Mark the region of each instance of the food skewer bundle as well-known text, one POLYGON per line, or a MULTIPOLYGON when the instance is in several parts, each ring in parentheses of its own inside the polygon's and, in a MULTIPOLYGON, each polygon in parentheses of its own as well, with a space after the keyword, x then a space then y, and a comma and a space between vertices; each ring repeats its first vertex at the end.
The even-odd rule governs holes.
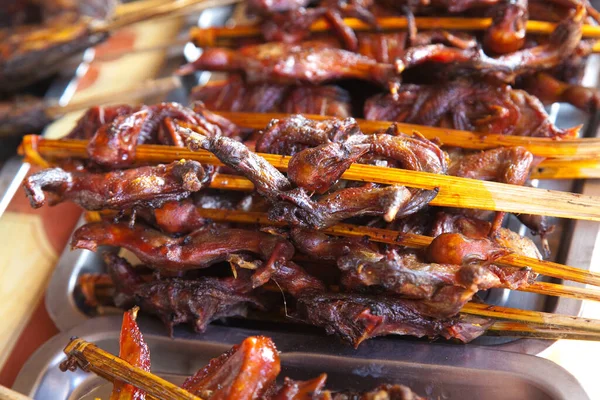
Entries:
POLYGON ((232 399, 246 400, 261 399, 279 399, 298 400, 307 398, 343 400, 350 399, 372 399, 391 398, 399 400, 423 400, 407 387, 399 384, 382 384, 370 391, 362 393, 351 391, 333 391, 325 389, 327 374, 322 374, 310 380, 297 381, 285 376, 283 382, 276 382, 281 370, 280 355, 271 339, 264 336, 256 336, 245 338, 242 342, 208 363, 206 367, 200 369, 179 387, 155 375, 150 372, 150 351, 136 322, 137 307, 124 313, 119 343, 120 347, 118 358, 100 349, 93 344, 77 338, 73 339, 64 350, 68 358, 59 365, 63 371, 74 371, 79 367, 88 372, 93 372, 114 384, 111 398, 130 399, 158 398, 167 400, 232 399))
MULTIPOLYGON (((275 4, 257 1, 249 3, 247 8, 261 17, 261 23, 253 26, 199 29, 192 32, 192 38, 205 47, 221 37, 236 37, 229 47, 215 47, 207 50, 194 62, 182 68, 180 73, 189 73, 195 69, 227 71, 243 74, 247 84, 318 84, 346 79, 359 79, 381 87, 392 87, 392 96, 384 102, 368 102, 363 111, 365 117, 378 113, 389 119, 424 124, 434 124, 478 131, 511 134, 507 127, 516 124, 514 119, 503 117, 511 122, 503 126, 494 126, 494 121, 500 122, 502 109, 530 107, 529 114, 536 114, 541 107, 540 101, 515 88, 524 88, 539 95, 544 102, 567 101, 582 109, 592 112, 597 109, 598 95, 596 89, 579 86, 587 55, 592 51, 595 40, 581 37, 584 31, 596 30, 598 12, 586 2, 559 3, 545 7, 556 12, 542 12, 535 1, 503 2, 465 2, 462 8, 453 3, 441 2, 408 10, 404 5, 381 2, 347 2, 325 1, 314 7, 307 8, 308 2, 279 2, 275 4), (468 8, 470 17, 484 14, 493 18, 474 29, 489 28, 482 34, 442 30, 445 24, 444 13, 462 12, 468 8), (533 7, 536 17, 556 22, 550 35, 526 35, 528 9, 533 7), (244 43, 241 37, 253 34, 259 25, 269 43, 259 44, 254 38, 238 49, 232 48, 244 43), (315 18, 323 18, 316 31, 330 30, 340 38, 339 42, 330 35, 310 35, 315 18), (413 12, 438 18, 414 19, 413 12), (428 86, 432 82, 450 84, 442 88, 428 86), (340 16, 355 16, 363 21, 345 20, 340 16), (404 21, 392 31, 390 21, 404 21), (481 114, 492 114, 487 125, 481 114), (407 108, 416 103, 416 110, 407 108), (419 31, 419 26, 424 26, 426 31, 419 31)), ((457 17, 447 29, 464 29, 477 19, 457 17)), ((537 132, 528 128, 524 130, 530 136, 542 135, 557 136, 558 132, 549 133, 537 132)), ((230 90, 237 85, 235 81, 225 86, 230 90)))
MULTIPOLYGON (((190 109, 172 103, 138 107, 122 106, 90 109, 65 140, 51 141, 28 136, 22 150, 31 160, 47 166, 59 165, 28 177, 24 185, 33 207, 73 200, 88 211, 101 211, 100 220, 83 226, 74 234, 72 247, 94 250, 103 245, 125 248, 136 255, 142 264, 135 266, 112 253, 105 256, 115 291, 114 302, 123 308, 135 304, 158 316, 170 327, 187 321, 201 332, 212 319, 245 314, 248 309, 277 311, 285 294, 285 315, 324 328, 356 346, 368 338, 392 333, 471 340, 485 332, 497 317, 519 321, 519 325, 505 328, 532 336, 595 338, 597 325, 566 317, 491 308, 471 302, 478 291, 497 287, 597 299, 595 291, 534 283, 538 273, 599 285, 600 279, 595 274, 543 261, 533 242, 501 227, 503 212, 530 210, 535 214, 599 220, 598 199, 492 182, 481 192, 474 189, 486 182, 445 175, 455 170, 439 145, 419 135, 402 133, 396 125, 375 134, 364 134, 353 119, 315 121, 297 115, 273 121, 243 144, 243 128, 195 103, 190 109), (498 212, 489 223, 477 208, 498 212), (517 202, 518 196, 537 199, 535 205, 517 202), (500 200, 503 191, 511 190, 511 200, 500 200), (485 193, 487 204, 477 193, 485 193), (240 191, 255 190, 248 195, 240 191)), ((505 166, 483 152, 480 160, 495 178, 505 166)), ((526 179, 531 164, 529 155, 521 170, 510 169, 512 178, 526 179)), ((531 216, 538 229, 549 230, 541 218, 531 216)))

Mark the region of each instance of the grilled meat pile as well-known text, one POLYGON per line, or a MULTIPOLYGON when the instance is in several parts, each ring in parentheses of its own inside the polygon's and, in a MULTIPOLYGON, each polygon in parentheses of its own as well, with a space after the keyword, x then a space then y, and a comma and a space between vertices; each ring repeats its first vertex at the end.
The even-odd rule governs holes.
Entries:
POLYGON ((397 126, 372 134, 364 134, 352 118, 315 121, 299 115, 275 121, 243 142, 240 128, 196 102, 190 107, 169 103, 138 107, 120 106, 94 107, 85 114, 67 138, 88 138, 88 159, 70 160, 27 177, 24 186, 33 207, 71 201, 90 211, 118 210, 76 230, 71 246, 96 251, 102 246, 126 249, 136 256, 138 265, 111 252, 105 255, 107 269, 115 285, 114 303, 121 307, 136 305, 162 319, 169 328, 187 322, 200 332, 214 319, 251 313, 280 314, 283 291, 287 315, 335 334, 355 346, 370 337, 395 334, 456 339, 467 342, 484 333, 492 321, 458 314, 462 306, 483 289, 527 287, 537 276, 529 270, 494 265, 497 258, 513 253, 542 258, 533 242, 501 227, 497 215, 491 223, 468 211, 436 209, 428 204, 438 192, 400 186, 346 181, 340 177, 353 162, 521 184, 525 182, 532 166, 532 154, 521 148, 495 150, 451 157, 436 144, 415 133, 405 134, 397 126), (427 248, 420 250, 381 244, 358 238, 338 238, 320 230, 343 221, 423 234, 437 237, 427 248), (139 144, 166 144, 206 150, 215 155, 225 166, 215 167, 184 159, 167 165, 138 165, 136 149, 139 144), (267 213, 277 228, 214 222, 199 215, 205 209, 255 211, 267 213), (217 174, 239 174, 252 182, 256 191, 250 194, 209 188, 217 174), (259 153, 292 155, 286 175, 273 167, 259 153))
MULTIPOLYGON (((443 0, 421 1, 251 0, 247 10, 260 19, 265 41, 240 41, 239 47, 206 48, 197 60, 180 68, 181 75, 200 70, 229 72, 227 77, 193 89, 191 107, 168 103, 145 106, 110 106, 90 108, 66 138, 88 140, 86 160, 68 160, 29 177, 23 186, 34 208, 70 200, 88 211, 100 211, 98 219, 76 230, 71 246, 96 251, 103 246, 125 250, 136 257, 122 258, 114 250, 105 254, 106 268, 115 289, 113 303, 120 307, 140 306, 144 311, 158 316, 170 329, 185 322, 202 332, 211 321, 225 317, 254 315, 289 318, 322 328, 355 346, 370 337, 392 334, 471 341, 485 332, 492 320, 460 314, 460 309, 481 291, 496 288, 519 289, 532 284, 538 276, 529 269, 502 266, 497 260, 511 253, 541 259, 534 242, 502 227, 506 213, 431 206, 438 191, 342 179, 345 170, 357 163, 527 186, 531 171, 541 160, 520 146, 478 151, 447 147, 399 127, 399 122, 466 130, 481 133, 560 139, 576 136, 578 128, 562 129, 552 123, 541 102, 567 101, 588 112, 597 110, 597 92, 580 86, 581 70, 594 43, 581 39, 583 23, 597 23, 598 14, 587 2, 555 1, 549 9, 537 1, 443 0), (408 232, 435 237, 429 246, 419 249, 327 234, 323 230, 343 222, 392 230, 400 237, 408 232), (211 152, 223 165, 218 167, 180 159, 167 165, 143 165, 136 155, 140 144, 168 145, 211 152), (417 29, 413 16, 451 16, 459 13, 492 17, 492 26, 480 34, 417 29), (219 115, 219 111, 291 113, 254 132, 241 128, 219 115), (206 217, 209 209, 266 213, 273 226, 215 222, 206 217), (531 15, 558 23, 553 33, 546 36, 525 35, 525 24, 531 15), (376 17, 406 15, 409 28, 404 32, 380 32, 376 17), (244 177, 252 183, 252 193, 215 188, 218 177, 244 177), (390 128, 365 135, 356 118, 390 121, 390 128), (291 156, 286 173, 274 168, 262 154, 291 156), (373 32, 354 32, 343 20, 352 16, 373 27, 373 32), (323 17, 335 34, 309 32, 310 24, 323 17), (327 115, 327 119, 312 120, 310 114, 327 115)), ((544 238, 553 227, 541 216, 517 215, 521 221, 544 238)))

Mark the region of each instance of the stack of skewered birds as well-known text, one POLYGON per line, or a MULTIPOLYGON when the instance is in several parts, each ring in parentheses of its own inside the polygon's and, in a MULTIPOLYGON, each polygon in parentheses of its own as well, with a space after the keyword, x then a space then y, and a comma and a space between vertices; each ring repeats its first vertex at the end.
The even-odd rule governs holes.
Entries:
MULTIPOLYGON (((281 314, 326 329, 356 346, 366 339, 387 334, 439 337, 467 342, 484 333, 495 321, 464 312, 477 307, 476 293, 493 288, 534 291, 541 254, 532 241, 501 226, 506 210, 453 202, 436 198, 440 188, 397 184, 385 175, 406 169, 418 176, 445 175, 526 186, 532 168, 541 160, 523 147, 501 147, 482 152, 448 147, 391 123, 378 132, 365 132, 353 117, 462 129, 487 134, 526 136, 558 141, 575 136, 578 130, 554 127, 538 98, 518 87, 544 89, 548 100, 566 100, 593 111, 597 96, 593 90, 575 86, 593 44, 581 39, 583 23, 595 23, 596 12, 586 3, 558 1, 542 16, 564 15, 551 35, 534 37, 525 34, 528 11, 538 3, 486 0, 418 3, 326 1, 313 8, 301 1, 247 2, 248 11, 258 14, 266 43, 248 44, 240 48, 206 48, 198 60, 179 69, 181 74, 201 70, 232 72, 229 79, 194 89, 191 107, 168 103, 146 106, 112 106, 91 108, 62 142, 28 139, 23 146, 26 156, 50 167, 27 178, 24 187, 34 208, 72 200, 98 219, 76 230, 71 246, 95 251, 100 245, 126 249, 139 260, 138 266, 110 251, 104 254, 117 307, 137 306, 160 317, 169 328, 187 322, 200 332, 214 319, 246 315, 249 310, 281 314), (432 30, 419 32, 414 14, 443 15, 456 12, 493 16, 491 27, 481 35, 432 30), (273 120, 257 132, 247 128, 242 120, 225 118, 231 111, 296 113, 273 120), (406 16, 407 31, 379 33, 379 16, 406 16), (347 15, 359 17, 372 32, 356 32, 345 23, 347 15), (312 35, 311 28, 322 17, 332 31, 312 35), (349 180, 344 173, 364 167, 365 176, 349 180), (297 113, 329 115, 333 118, 315 119, 297 113), (560 90, 549 93, 547 81, 556 82, 560 90), (573 90, 592 94, 588 97, 565 95, 573 90), (377 182, 368 171, 382 174, 377 182), (197 153, 195 160, 182 158, 197 153)), ((520 220, 543 237, 553 230, 541 215, 519 214, 520 220)), ((83 291, 92 295, 100 277, 87 277, 81 282, 83 291)), ((463 184, 477 185, 476 180, 459 180, 463 184)))

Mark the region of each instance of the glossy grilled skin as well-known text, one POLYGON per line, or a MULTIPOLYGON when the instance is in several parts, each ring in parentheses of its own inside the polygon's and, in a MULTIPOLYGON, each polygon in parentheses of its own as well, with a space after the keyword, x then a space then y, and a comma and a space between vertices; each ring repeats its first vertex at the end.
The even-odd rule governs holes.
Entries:
MULTIPOLYGON (((124 313, 122 326, 119 341, 120 346, 119 357, 135 367, 139 368, 150 373, 150 354, 149 349, 136 322, 138 309, 135 308, 124 313)), ((146 395, 144 391, 121 381, 116 380, 113 384, 113 389, 109 400, 144 400, 146 395)))
POLYGON ((528 7, 528 0, 508 0, 493 7, 492 12, 492 24, 486 31, 484 39, 485 49, 492 54, 504 54, 517 51, 522 48, 525 42, 526 24, 529 18, 528 7))
MULTIPOLYGON (((269 214, 272 220, 314 227, 320 229, 333 225, 342 220, 363 215, 382 216, 388 223, 398 217, 412 214, 429 203, 437 194, 437 190, 412 190, 396 185, 381 187, 369 185, 338 190, 314 199, 303 186, 294 188, 291 181, 259 155, 251 151, 243 144, 225 137, 206 137, 187 130, 184 134, 189 148, 193 150, 202 149, 212 152, 226 165, 246 176, 254 185, 258 193, 270 200, 274 204, 269 214)), ((355 156, 368 148, 374 155, 387 157, 409 168, 431 171, 446 171, 446 155, 438 146, 420 136, 409 137, 398 133, 394 135, 387 133, 379 135, 356 135, 348 139, 349 148, 361 149, 355 156)), ((300 141, 303 145, 309 140, 330 142, 330 136, 352 134, 359 131, 354 120, 332 121, 321 124, 310 124, 297 131, 291 139, 282 134, 286 129, 306 119, 299 117, 292 117, 281 124, 275 122, 257 143, 257 148, 274 148, 290 152, 300 141), (286 138, 278 145, 273 145, 281 138, 286 138)), ((317 148, 317 158, 329 158, 313 166, 302 152, 294 156, 292 176, 298 182, 310 183, 310 176, 326 176, 323 180, 308 187, 324 193, 350 164, 338 154, 325 147, 317 148)), ((316 150, 306 149, 309 154, 316 150)))
POLYGON ((225 135, 232 136, 237 134, 237 128, 227 120, 210 112, 200 103, 195 103, 189 108, 176 103, 160 103, 127 113, 117 116, 110 121, 98 126, 90 140, 87 149, 90 159, 96 163, 105 167, 120 168, 132 165, 135 161, 136 147, 141 144, 162 144, 183 147, 184 143, 177 130, 180 123, 192 125, 206 134, 213 136, 225 135))
POLYGON ((293 155, 302 150, 331 142, 342 142, 349 137, 360 133, 360 129, 354 118, 338 119, 330 119, 322 121, 317 121, 308 119, 301 115, 294 115, 281 120, 272 120, 268 125, 261 133, 256 145, 256 151, 264 153, 287 155, 293 155))
POLYGON ((143 262, 151 267, 164 270, 181 271, 205 268, 215 263, 227 260, 232 254, 249 252, 266 262, 272 257, 277 256, 272 262, 278 262, 291 259, 294 253, 294 248, 289 242, 277 236, 250 230, 207 226, 185 236, 174 238, 138 223, 132 229, 125 223, 112 224, 107 222, 98 222, 84 225, 75 232, 71 244, 73 248, 83 248, 94 251, 100 246, 108 245, 122 247, 131 251, 143 262))
MULTIPOLYGON (((491 250, 492 254, 487 256, 491 262, 502 253, 497 247, 503 248, 511 252, 533 258, 542 259, 541 254, 535 245, 529 238, 523 237, 505 228, 499 228, 494 236, 488 236, 492 226, 489 222, 454 214, 440 213, 432 229, 431 236, 438 237, 445 233, 457 233, 462 236, 446 236, 440 244, 445 241, 452 246, 455 239, 457 242, 475 239, 474 248, 486 248, 491 250), (488 243, 489 239, 494 243, 488 243)), ((515 289, 531 284, 537 278, 537 274, 528 269, 504 266, 500 267, 490 264, 489 268, 501 281, 504 287, 515 289)), ((471 258, 474 254, 476 258, 487 257, 482 253, 473 252, 471 258)), ((461 250, 463 256, 468 255, 465 250, 461 250)))
POLYGON ((339 87, 330 85, 322 86, 313 86, 309 85, 293 86, 270 84, 259 84, 253 85, 245 84, 238 75, 233 75, 226 80, 213 82, 209 82, 205 85, 194 88, 190 96, 192 99, 202 101, 208 109, 219 111, 252 112, 276 112, 313 114, 334 116, 340 118, 346 118, 350 116, 350 97, 347 91, 339 87))
POLYGON ((236 50, 225 48, 209 48, 195 61, 180 68, 178 72, 182 74, 188 74, 198 70, 237 72, 244 73, 246 82, 253 84, 261 83, 292 84, 299 84, 304 83, 317 84, 342 79, 358 79, 371 81, 386 87, 389 82, 397 81, 393 65, 378 63, 372 59, 349 51, 331 47, 327 42, 311 41, 297 44, 273 43, 246 46, 236 50))
POLYGON ((388 95, 377 95, 367 100, 364 111, 366 118, 372 120, 386 120, 411 123, 430 126, 438 126, 478 132, 522 136, 558 138, 571 135, 573 131, 560 129, 553 125, 541 102, 536 98, 523 91, 514 89, 506 85, 487 83, 483 81, 476 82, 460 80, 438 85, 402 85, 396 96, 388 95))
POLYGON ((395 185, 383 187, 368 186, 341 189, 312 200, 304 190, 299 188, 280 194, 280 198, 285 201, 274 204, 269 213, 269 218, 275 221, 287 222, 291 224, 321 229, 334 225, 348 218, 363 216, 380 216, 389 222, 397 218, 414 213, 426 205, 437 195, 437 191, 412 191, 402 186, 395 185))
POLYGON ((92 138, 98 129, 103 125, 113 122, 116 118, 139 111, 139 107, 133 107, 129 105, 114 105, 112 106, 95 106, 88 109, 82 117, 77 122, 76 126, 66 135, 65 139, 84 139, 88 140, 92 138))
POLYGON ((600 91, 596 88, 587 87, 576 84, 570 84, 559 80, 547 73, 542 72, 529 76, 524 81, 524 86, 527 91, 540 99, 543 103, 548 104, 559 102, 566 102, 588 113, 593 113, 597 111, 600 106, 600 91))
MULTIPOLYGON (((523 147, 504 147, 481 152, 472 153, 464 156, 452 163, 448 171, 450 175, 461 177, 498 182, 522 186, 527 182, 532 170, 534 158, 532 154, 523 147)), ((497 212, 493 222, 492 230, 489 235, 493 236, 501 226, 505 215, 505 212, 497 212)))
POLYGON ((439 44, 409 48, 402 57, 396 61, 396 72, 401 73, 410 68, 429 62, 450 65, 444 72, 453 75, 461 75, 467 72, 489 77, 508 82, 512 81, 516 76, 555 67, 560 64, 566 56, 575 52, 581 39, 583 22, 586 15, 585 8, 580 5, 564 20, 559 24, 549 38, 548 42, 534 47, 524 49, 494 58, 488 56, 481 49, 459 49, 449 47, 439 44))
POLYGON ((71 201, 88 210, 114 209, 118 210, 144 206, 151 207, 158 207, 167 201, 182 199, 206 186, 210 180, 210 175, 199 162, 182 160, 166 165, 162 165, 142 167, 126 170, 117 170, 105 173, 74 172, 68 172, 60 168, 53 168, 44 170, 28 177, 23 185, 32 207, 38 208, 45 204, 55 205, 65 201, 71 201))
POLYGON ((148 280, 137 274, 134 268, 124 259, 108 252, 105 256, 107 268, 116 286, 115 303, 118 307, 129 307, 133 305, 138 305, 146 312, 156 315, 162 320, 172 334, 174 326, 184 323, 190 323, 196 331, 200 332, 204 331, 210 322, 219 318, 235 316, 245 316, 249 307, 264 309, 263 301, 258 297, 252 294, 249 281, 241 277, 239 279, 227 278, 202 277, 194 279, 164 278, 148 280))
MULTIPOLYGON (((333 260, 342 273, 341 282, 347 291, 369 291, 401 295, 408 298, 453 303, 448 309, 458 309, 478 291, 500 286, 498 278, 480 265, 466 265, 462 262, 453 262, 446 252, 432 262, 427 262, 418 253, 396 249, 381 250, 377 246, 355 239, 333 238, 315 231, 294 228, 291 233, 292 240, 297 250, 317 260, 333 260), (453 286, 456 290, 442 289, 453 286)), ((437 255, 447 249, 436 251, 437 255)))
POLYGON ((260 336, 246 338, 241 344, 234 346, 231 350, 212 360, 207 366, 185 381, 182 387, 192 393, 202 397, 217 400, 250 400, 260 398, 274 382, 281 369, 279 355, 273 342, 268 337, 260 336))

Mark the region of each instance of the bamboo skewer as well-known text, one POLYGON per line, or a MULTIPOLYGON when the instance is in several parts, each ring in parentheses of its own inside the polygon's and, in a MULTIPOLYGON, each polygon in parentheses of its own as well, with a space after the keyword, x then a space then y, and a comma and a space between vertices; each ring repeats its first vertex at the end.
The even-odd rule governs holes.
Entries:
POLYGON ((72 369, 80 365, 82 369, 86 371, 90 370, 100 376, 106 377, 106 376, 123 381, 145 391, 152 396, 162 399, 169 400, 202 400, 202 399, 175 385, 155 375, 138 368, 84 340, 75 338, 67 345, 64 351, 68 357, 67 361, 61 363, 61 370, 72 369))
MULTIPOLYGON (((341 177, 344 179, 385 184, 396 184, 430 190, 439 189, 439 193, 431 203, 432 205, 509 212, 518 214, 523 213, 596 221, 600 221, 600 198, 571 193, 496 183, 429 173, 357 164, 353 164, 341 177)), ((29 154, 37 153, 43 157, 54 158, 87 158, 86 141, 78 140, 51 140, 29 135, 23 139, 22 153, 29 154)), ((205 151, 190 151, 184 148, 160 145, 141 145, 136 148, 136 160, 141 163, 171 162, 182 158, 193 160, 212 165, 223 165, 212 153, 205 151)), ((268 154, 259 154, 276 168, 285 171, 290 157, 268 154)), ((229 180, 240 182, 245 178, 233 177, 229 180)), ((228 189, 236 187, 230 183, 228 189)))
MULTIPOLYGON (((262 36, 262 32, 258 24, 244 25, 229 27, 192 28, 190 32, 191 39, 197 46, 214 46, 223 43, 232 43, 241 38, 262 36)), ((416 28, 425 30, 434 29, 470 31, 479 31, 487 29, 493 23, 491 18, 434 17, 433 17, 415 17, 416 28)), ((406 17, 380 17, 376 19, 380 31, 394 31, 407 29, 408 23, 406 17)), ((544 34, 551 34, 558 24, 544 21, 528 20, 526 27, 527 33, 544 34)), ((356 18, 344 18, 344 23, 355 31, 374 31, 374 27, 356 18)), ((600 38, 600 26, 583 25, 582 34, 584 38, 600 38)), ((311 25, 310 31, 314 33, 326 32, 331 29, 330 24, 321 19, 311 25)))
POLYGON ((551 159, 549 160, 545 160, 537 167, 532 172, 531 179, 595 179, 600 178, 600 159, 579 160, 559 159, 551 159))
POLYGON ((497 321, 484 333, 488 336, 502 336, 515 337, 530 338, 550 340, 583 340, 598 341, 600 336, 598 334, 589 332, 582 332, 571 329, 551 328, 533 324, 528 324, 512 321, 497 321))
POLYGON ((514 321, 537 324, 547 327, 565 328, 574 329, 580 332, 591 332, 600 333, 600 320, 591 319, 536 311, 523 310, 470 302, 461 308, 461 313, 504 320, 514 321))
MULTIPOLYGON (((597 159, 600 154, 600 139, 592 138, 567 138, 560 140, 492 134, 481 134, 458 130, 403 123, 396 123, 400 129, 406 133, 416 131, 431 140, 438 139, 445 145, 476 150, 485 150, 500 147, 507 147, 522 146, 537 156, 552 158, 590 158, 597 159)), ((271 120, 288 118, 292 114, 276 113, 258 113, 224 112, 219 111, 218 114, 226 118, 241 128, 264 129, 271 120)), ((389 121, 371 121, 356 119, 363 133, 371 133, 389 128, 394 123, 389 121)), ((305 115, 306 118, 317 120, 331 119, 331 117, 316 115, 305 115)))

